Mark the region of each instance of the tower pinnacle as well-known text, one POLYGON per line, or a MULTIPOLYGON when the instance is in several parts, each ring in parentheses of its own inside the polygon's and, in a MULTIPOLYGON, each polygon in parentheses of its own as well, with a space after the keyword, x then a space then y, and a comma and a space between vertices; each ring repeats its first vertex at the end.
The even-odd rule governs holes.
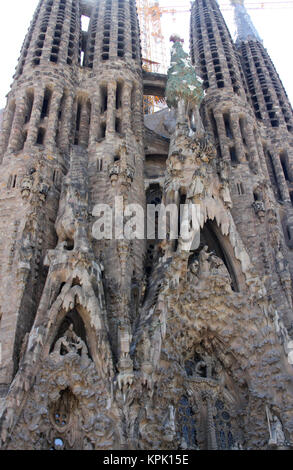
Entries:
POLYGON ((262 41, 256 29, 253 24, 244 4, 244 0, 230 0, 231 4, 234 8, 234 14, 236 26, 237 36, 237 41, 246 40, 253 40, 262 41))

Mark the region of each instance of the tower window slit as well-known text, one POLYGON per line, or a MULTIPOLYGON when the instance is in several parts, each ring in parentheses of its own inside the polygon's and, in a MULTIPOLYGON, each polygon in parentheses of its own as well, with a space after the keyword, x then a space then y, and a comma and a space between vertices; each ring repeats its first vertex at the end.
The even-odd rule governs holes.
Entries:
POLYGON ((122 90, 123 86, 122 83, 118 82, 117 81, 116 96, 116 109, 120 109, 122 105, 122 90))
POLYGON ((79 136, 80 126, 81 118, 82 106, 81 102, 79 102, 77 108, 76 122, 75 131, 75 137, 74 144, 77 145, 79 144, 79 136))
POLYGON ((234 146, 229 149, 230 151, 231 162, 234 163, 238 163, 237 155, 235 147, 234 146))
POLYGON ((243 183, 241 182, 242 183, 237 183, 237 191, 239 195, 244 195, 245 193, 243 183))
POLYGON ((44 143, 45 136, 45 132, 46 132, 44 128, 39 128, 36 142, 37 145, 43 145, 44 143))
POLYGON ((215 140, 218 141, 219 139, 217 124, 215 119, 214 114, 211 110, 210 113, 210 120, 212 127, 213 132, 215 140))
POLYGON ((225 113, 223 116, 225 127, 226 132, 226 136, 231 139, 233 139, 233 136, 230 123, 230 118, 229 114, 225 113))
POLYGON ((52 95, 52 91, 48 88, 46 88, 44 96, 42 108, 41 113, 41 119, 43 119, 49 115, 50 106, 52 95))
POLYGON ((288 170, 288 165, 287 167, 288 161, 288 157, 286 152, 282 152, 280 155, 280 160, 283 170, 283 171, 286 181, 291 182, 288 170))
POLYGON ((280 190, 277 177, 273 159, 272 154, 268 151, 266 147, 263 147, 264 152, 266 156, 266 160, 268 171, 271 181, 272 185, 275 190, 275 194, 278 200, 282 200, 282 196, 280 190))
POLYGON ((245 129, 246 129, 245 123, 245 119, 244 118, 240 118, 239 121, 239 125, 242 138, 243 143, 246 147, 247 146, 246 135, 245 129))
POLYGON ((122 127, 121 120, 122 119, 116 118, 115 123, 115 132, 119 134, 123 133, 122 132, 122 127))
POLYGON ((103 113, 107 111, 108 103, 108 90, 106 85, 102 85, 100 89, 101 97, 101 113, 103 113))
POLYGON ((105 139, 106 137, 106 122, 102 122, 100 128, 100 137, 101 139, 105 139))

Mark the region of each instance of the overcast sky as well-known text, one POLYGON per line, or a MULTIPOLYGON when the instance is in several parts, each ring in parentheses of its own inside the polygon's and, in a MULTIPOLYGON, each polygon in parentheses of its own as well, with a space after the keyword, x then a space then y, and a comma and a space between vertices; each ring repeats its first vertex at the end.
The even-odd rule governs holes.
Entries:
MULTIPOLYGON (((4 107, 6 101, 5 96, 9 90, 19 54, 21 46, 38 2, 38 0, 1 0, 0 5, 0 49, 2 68, 0 78, 0 109, 4 107)), ((293 36, 293 8, 279 10, 266 8, 262 10, 248 10, 251 16, 255 25, 264 41, 264 44, 270 54, 273 61, 274 62, 292 103, 293 101, 293 82, 292 78, 293 74, 292 54, 293 36)), ((189 42, 188 36, 189 28, 189 15, 181 13, 175 19, 172 15, 166 14, 163 18, 163 31, 167 40, 171 33, 176 32, 185 38, 186 48, 189 42)), ((160 5, 165 6, 188 5, 191 3, 186 0, 160 0, 160 5)), ((232 34, 235 30, 232 13, 223 11, 226 20, 232 34)), ((228 0, 219 0, 219 4, 227 4, 228 0)), ((265 3, 269 0, 263 0, 258 3, 265 3)))

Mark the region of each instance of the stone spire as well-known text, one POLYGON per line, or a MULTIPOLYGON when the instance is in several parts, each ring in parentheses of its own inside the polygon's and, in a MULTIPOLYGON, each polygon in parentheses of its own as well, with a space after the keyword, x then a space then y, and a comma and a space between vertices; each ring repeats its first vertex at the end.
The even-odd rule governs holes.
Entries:
POLYGON ((229 0, 234 8, 234 14, 236 26, 237 41, 250 40, 262 41, 256 29, 253 24, 244 4, 244 0, 229 0))

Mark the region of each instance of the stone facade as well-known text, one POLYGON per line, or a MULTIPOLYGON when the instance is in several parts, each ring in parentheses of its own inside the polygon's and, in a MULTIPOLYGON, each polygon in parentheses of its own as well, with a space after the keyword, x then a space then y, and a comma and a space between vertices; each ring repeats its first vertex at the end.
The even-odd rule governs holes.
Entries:
MULTIPOLYGON (((290 342, 293 335, 292 290, 293 259, 292 254, 292 109, 278 76, 244 8, 242 0, 233 1, 239 30, 238 41, 234 44, 215 0, 196 0, 191 8, 191 62, 183 51, 180 38, 173 37, 172 62, 167 78, 161 75, 142 73, 138 23, 135 0, 40 0, 23 46, 3 118, 0 146, 0 346, 0 435, 1 449, 287 449, 293 446, 293 379, 290 342), (167 237, 148 239, 127 239, 116 233, 114 239, 97 240, 94 234, 98 203, 113 208, 118 199, 123 210, 131 203, 145 209, 147 203, 201 208, 194 222, 186 212, 178 222, 179 236, 173 240, 171 222, 167 222, 167 237), (143 95, 154 93, 166 96, 170 108, 143 119, 143 95), (88 31, 82 31, 81 17, 89 17, 88 31), (184 238, 183 227, 189 227, 190 239, 184 238), (200 243, 194 247, 193 241, 200 232, 200 243)), ((112 228, 112 220, 105 219, 105 226, 112 228)))

